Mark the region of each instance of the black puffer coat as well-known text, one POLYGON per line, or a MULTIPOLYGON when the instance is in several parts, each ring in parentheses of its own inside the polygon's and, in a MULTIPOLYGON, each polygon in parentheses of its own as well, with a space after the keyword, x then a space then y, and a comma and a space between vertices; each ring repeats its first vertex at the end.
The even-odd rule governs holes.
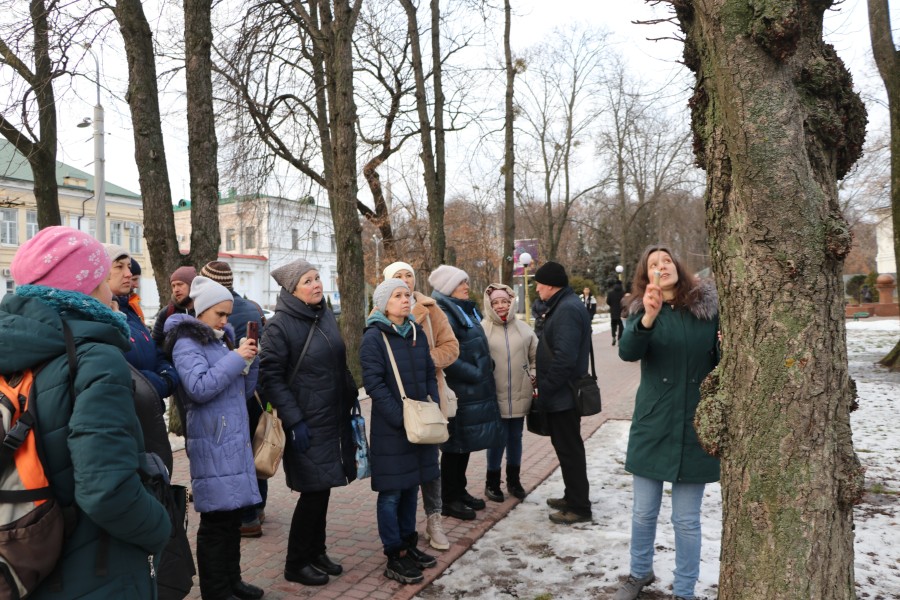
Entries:
POLYGON ((372 470, 371 485, 373 490, 380 491, 407 489, 439 478, 437 445, 413 444, 408 441, 404 427, 401 396, 382 334, 387 336, 407 397, 416 400, 438 402, 438 391, 434 367, 426 337, 421 327, 414 323, 406 338, 393 328, 379 312, 368 319, 360 350, 360 358, 365 389, 372 399, 370 451, 372 470))
POLYGON ((443 371, 448 385, 457 395, 458 407, 456 417, 449 419, 450 439, 442 445, 442 452, 465 453, 503 445, 501 422, 493 373, 493 364, 486 335, 480 323, 483 317, 477 312, 475 302, 450 297, 435 291, 432 295, 446 315, 459 344, 460 350, 458 359, 443 371))
POLYGON ((283 460, 287 484, 292 490, 303 492, 320 491, 344 485, 356 478, 355 448, 350 427, 350 411, 358 390, 347 368, 345 346, 333 314, 324 301, 315 306, 309 306, 282 288, 277 302, 275 316, 267 321, 261 344, 260 386, 267 401, 275 407, 288 435, 292 426, 304 419, 310 431, 310 447, 303 455, 296 452, 288 441, 283 460), (316 326, 307 352, 294 380, 289 381, 314 322, 316 326))
POLYGON ((573 392, 569 384, 587 373, 590 354, 591 330, 590 317, 582 304, 571 288, 567 287, 562 289, 546 302, 546 306, 543 330, 538 346, 536 360, 536 376, 539 393, 536 406, 541 410, 548 412, 559 412, 571 409, 575 406, 573 392))

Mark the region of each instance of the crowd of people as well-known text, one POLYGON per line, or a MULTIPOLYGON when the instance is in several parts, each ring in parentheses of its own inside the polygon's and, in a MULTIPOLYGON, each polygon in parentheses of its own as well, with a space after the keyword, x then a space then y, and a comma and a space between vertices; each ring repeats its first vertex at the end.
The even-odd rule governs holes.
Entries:
MULTIPOLYGON (((174 462, 163 417, 168 397, 183 425, 194 507, 200 516, 196 542, 196 563, 201 595, 205 600, 259 599, 266 591, 241 578, 241 537, 263 536, 267 480, 257 478, 250 441, 264 406, 276 408, 287 438, 282 467, 288 488, 298 493, 284 556, 284 579, 309 586, 324 585, 345 570, 326 546, 330 490, 353 483, 357 476, 351 416, 359 395, 334 313, 328 307, 317 267, 299 258, 270 272, 280 289, 273 317, 266 320, 260 305, 234 291, 232 269, 224 262, 179 267, 170 275, 171 302, 157 313, 152 331, 146 326, 135 287, 140 267, 125 249, 67 227, 49 227, 21 246, 11 266, 17 289, 0 303, 0 372, 6 374, 43 364, 35 380, 41 390, 38 425, 46 441, 49 483, 55 496, 77 513, 52 585, 38 588, 35 598, 155 597, 167 574, 158 568, 171 534, 168 513, 145 487, 142 476, 158 458, 169 476, 174 462), (67 395, 67 333, 73 334, 78 367, 67 395)), ((596 301, 589 288, 576 296, 563 265, 547 261, 536 270, 535 328, 516 317, 516 291, 498 282, 473 291, 466 271, 442 264, 429 273, 430 297, 417 289, 416 270, 405 261, 384 268, 382 282, 375 288, 359 354, 364 392, 371 398, 369 486, 377 493, 375 510, 387 577, 406 584, 418 583, 437 559, 421 549, 415 520, 420 490, 426 521, 423 541, 439 552, 450 547, 442 518, 473 520, 487 503, 470 492, 468 466, 472 452, 486 451, 484 498, 503 503, 507 494, 521 500, 527 493, 521 478, 525 418, 533 408, 545 414, 566 487, 563 497, 548 499, 550 521, 565 526, 593 519, 581 422, 572 382, 587 374, 596 301), (447 440, 439 444, 412 443, 404 426, 404 399, 436 404, 447 421, 447 440)), ((676 543, 675 597, 691 599, 699 568, 699 517, 704 485, 718 479, 718 461, 702 452, 692 425, 702 379, 718 362, 716 294, 713 285, 694 281, 666 247, 652 247, 641 257, 624 311, 621 282, 612 288, 610 307, 616 304, 613 340, 622 359, 642 364, 625 468, 635 477, 630 575, 614 598, 632 600, 653 580, 652 558, 663 482, 671 482, 676 543)))

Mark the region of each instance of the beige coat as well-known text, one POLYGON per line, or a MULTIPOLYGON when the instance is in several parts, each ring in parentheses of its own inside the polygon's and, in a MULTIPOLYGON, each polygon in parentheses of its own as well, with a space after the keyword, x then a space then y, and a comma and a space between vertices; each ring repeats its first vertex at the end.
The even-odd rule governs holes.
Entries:
MULTIPOLYGON (((485 315, 482 324, 488 338, 491 356, 494 362, 494 373, 499 407, 502 418, 514 418, 526 416, 531 406, 533 389, 529 375, 534 373, 535 362, 538 339, 530 327, 516 318, 512 308, 504 324, 491 307, 489 297, 485 295, 483 304, 485 315), (528 372, 522 367, 527 366, 528 372)), ((512 288, 503 286, 513 296, 512 288)), ((497 289, 498 283, 491 286, 497 289)))
POLYGON ((417 292, 413 292, 415 303, 411 311, 415 321, 424 329, 431 351, 431 356, 435 366, 437 380, 442 410, 446 413, 445 405, 446 401, 445 395, 447 388, 444 382, 443 369, 455 362, 459 355, 459 345, 445 314, 437 305, 435 299, 417 292))

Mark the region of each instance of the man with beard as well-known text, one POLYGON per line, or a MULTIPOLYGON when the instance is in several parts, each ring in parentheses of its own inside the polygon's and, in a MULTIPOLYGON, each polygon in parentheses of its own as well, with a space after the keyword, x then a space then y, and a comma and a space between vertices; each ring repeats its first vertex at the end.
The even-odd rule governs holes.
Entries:
POLYGON ((196 269, 191 266, 182 266, 175 270, 170 278, 172 289, 172 299, 167 306, 162 308, 157 315, 153 328, 152 337, 158 347, 162 347, 165 339, 164 324, 167 318, 173 314, 180 313, 194 316, 193 302, 189 295, 192 282, 197 275, 196 269))

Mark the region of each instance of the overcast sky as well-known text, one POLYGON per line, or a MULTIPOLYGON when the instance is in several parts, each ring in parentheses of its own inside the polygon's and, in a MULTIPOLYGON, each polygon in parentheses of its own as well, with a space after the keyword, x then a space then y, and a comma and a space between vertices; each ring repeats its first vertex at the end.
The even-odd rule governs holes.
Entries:
MULTIPOLYGON (((574 22, 586 23, 605 28, 612 33, 611 43, 645 81, 655 81, 662 85, 684 75, 684 70, 677 62, 681 54, 681 44, 670 39, 650 42, 647 38, 670 38, 676 33, 673 25, 666 23, 652 26, 632 24, 636 20, 644 20, 665 15, 664 6, 653 7, 640 0, 590 0, 514 1, 514 20, 512 28, 514 52, 540 43, 557 27, 564 27, 574 22)), ((134 164, 132 131, 128 107, 122 100, 125 88, 125 56, 116 49, 103 47, 99 51, 101 59, 102 102, 105 110, 107 180, 139 193, 137 169, 134 164)), ((826 16, 826 34, 851 69, 855 83, 865 97, 884 97, 883 88, 871 61, 865 0, 847 0, 826 16)), ((68 94, 59 101, 59 160, 93 173, 93 148, 90 128, 79 129, 74 126, 92 113, 96 89, 93 80, 94 62, 89 57, 84 65, 90 72, 91 80, 75 79, 74 90, 56 90, 68 94)), ((187 161, 187 137, 180 94, 174 90, 161 94, 161 108, 166 115, 165 138, 173 200, 189 195, 187 161)), ((884 110, 869 102, 870 123, 884 123, 884 110)), ((147 2, 148 17, 153 20, 155 15, 147 2)), ((895 1, 894 14, 900 12, 895 1)))

